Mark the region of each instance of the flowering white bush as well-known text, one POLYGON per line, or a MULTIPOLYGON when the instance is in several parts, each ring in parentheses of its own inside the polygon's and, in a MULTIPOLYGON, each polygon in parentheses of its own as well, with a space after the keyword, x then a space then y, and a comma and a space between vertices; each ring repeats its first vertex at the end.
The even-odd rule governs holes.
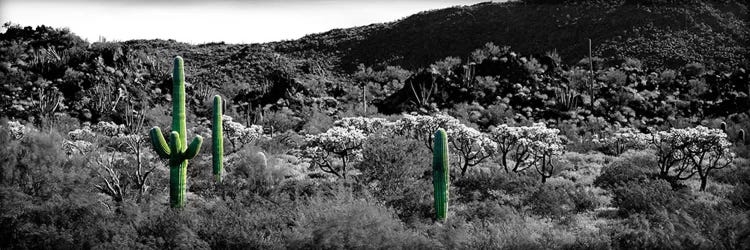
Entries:
POLYGON ((262 126, 258 125, 252 125, 249 127, 244 126, 243 124, 239 123, 233 121, 232 117, 226 115, 222 115, 223 120, 222 124, 223 124, 224 135, 226 139, 230 142, 235 150, 239 148, 236 146, 247 144, 259 138, 263 135, 263 130, 262 126))
POLYGON ((731 144, 722 130, 709 128, 702 126, 697 127, 680 129, 673 128, 667 131, 655 131, 650 134, 641 133, 633 129, 622 129, 615 133, 614 138, 607 140, 621 152, 628 148, 641 149, 649 147, 654 149, 658 157, 659 175, 663 178, 683 180, 691 178, 697 174, 701 181, 701 191, 705 188, 708 176, 712 170, 723 168, 729 165, 736 156, 731 150, 731 144))
POLYGON ((318 166, 325 172, 335 174, 336 176, 346 178, 347 166, 347 161, 357 161, 362 159, 362 145, 366 139, 364 132, 352 126, 344 127, 335 126, 323 133, 315 135, 307 135, 305 139, 307 146, 306 152, 312 159, 314 164, 318 166), (342 162, 341 167, 337 167, 332 163, 331 154, 339 157, 342 162))
POLYGON ((687 177, 698 174, 701 182, 700 191, 705 190, 708 176, 712 170, 724 168, 732 162, 736 155, 731 150, 732 144, 728 141, 726 133, 719 129, 713 129, 702 126, 698 126, 694 128, 677 129, 670 130, 678 142, 677 146, 680 147, 683 161, 687 161, 692 166, 687 177))
POLYGON ((334 122, 334 126, 343 127, 352 127, 356 128, 360 130, 365 134, 369 135, 378 131, 383 130, 388 131, 394 127, 395 123, 382 118, 355 117, 346 117, 341 119, 334 122))
POLYGON ((525 169, 524 165, 530 165, 533 160, 528 152, 528 145, 530 141, 523 136, 524 132, 521 127, 511 127, 506 124, 502 124, 498 126, 490 129, 490 138, 498 144, 498 151, 500 154, 500 163, 504 168, 507 174, 509 172, 510 162, 508 162, 509 157, 514 164, 512 166, 513 171, 517 171, 520 169, 525 169))
POLYGON ((536 123, 531 126, 514 127, 503 124, 490 129, 490 138, 497 143, 498 151, 500 154, 500 163, 508 173, 510 169, 515 172, 521 172, 533 166, 541 176, 543 180, 550 176, 553 167, 551 159, 555 156, 562 154, 564 149, 562 141, 559 136, 559 130, 548 128, 542 123, 536 123))
POLYGON ((451 148, 461 157, 461 172, 463 176, 468 168, 468 167, 476 165, 495 154, 497 148, 497 143, 492 140, 485 134, 473 128, 461 124, 446 131, 451 148))
POLYGON ((652 139, 652 135, 641 132, 633 128, 626 127, 618 129, 611 137, 596 140, 593 142, 611 146, 613 149, 614 153, 618 155, 630 149, 637 150, 642 150, 647 148, 650 144, 652 139))
POLYGON ((534 164, 533 164, 537 172, 542 178, 542 182, 545 182, 546 178, 551 177, 554 166, 552 163, 552 158, 559 155, 562 155, 564 151, 562 141, 559 136, 559 130, 557 129, 548 128, 542 123, 535 124, 527 130, 527 137, 531 140, 529 147, 533 160, 534 164))
POLYGON ((393 126, 394 132, 421 141, 432 151, 433 147, 433 139, 435 131, 440 128, 444 129, 448 132, 449 140, 451 135, 449 131, 462 125, 457 119, 447 115, 437 114, 433 116, 419 115, 411 115, 405 114, 404 117, 395 122, 393 126))

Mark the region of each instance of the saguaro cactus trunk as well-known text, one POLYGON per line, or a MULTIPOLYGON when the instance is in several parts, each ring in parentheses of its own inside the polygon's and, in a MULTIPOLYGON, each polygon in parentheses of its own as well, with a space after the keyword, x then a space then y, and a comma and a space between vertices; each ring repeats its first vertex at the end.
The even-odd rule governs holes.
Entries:
POLYGON ((443 221, 447 219, 447 215, 449 194, 449 177, 450 173, 449 168, 449 160, 447 136, 445 130, 441 128, 436 131, 434 140, 433 163, 433 174, 434 196, 434 204, 436 212, 436 219, 439 221, 443 221))
POLYGON ((188 146, 186 139, 185 102, 185 83, 183 63, 183 59, 179 56, 174 59, 173 84, 173 90, 172 94, 173 104, 173 111, 172 130, 170 134, 169 143, 166 142, 159 127, 153 127, 150 132, 150 138, 155 150, 159 156, 165 159, 169 159, 170 177, 170 206, 174 208, 181 208, 185 206, 186 173, 188 160, 194 158, 199 152, 203 139, 201 136, 196 136, 188 146))
POLYGON ((216 95, 214 98, 213 123, 212 134, 213 172, 215 179, 216 183, 222 183, 223 161, 223 133, 222 110, 222 101, 220 96, 216 95))

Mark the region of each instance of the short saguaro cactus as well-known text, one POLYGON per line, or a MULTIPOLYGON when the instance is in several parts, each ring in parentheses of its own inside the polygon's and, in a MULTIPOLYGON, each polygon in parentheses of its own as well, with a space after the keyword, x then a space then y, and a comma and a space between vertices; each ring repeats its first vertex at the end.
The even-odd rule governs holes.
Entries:
POLYGON ((185 100, 185 81, 183 64, 183 60, 180 56, 174 58, 173 87, 172 97, 173 103, 173 114, 169 144, 165 139, 159 127, 155 127, 150 130, 150 137, 152 145, 159 156, 165 159, 169 159, 170 177, 170 206, 173 208, 182 208, 185 204, 186 180, 186 174, 188 161, 196 156, 200 149, 203 139, 201 136, 196 136, 188 146, 187 142, 185 100))
POLYGON ((436 219, 439 221, 444 221, 447 219, 447 215, 449 195, 450 178, 449 159, 447 135, 444 129, 440 128, 435 132, 433 156, 433 174, 434 196, 434 203, 436 214, 436 219))

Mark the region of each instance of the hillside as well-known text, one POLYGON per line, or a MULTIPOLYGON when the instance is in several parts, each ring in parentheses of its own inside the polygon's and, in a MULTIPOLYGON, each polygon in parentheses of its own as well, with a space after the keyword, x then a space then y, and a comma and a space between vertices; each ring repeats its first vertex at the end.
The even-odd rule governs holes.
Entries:
POLYGON ((220 94, 230 102, 229 112, 249 123, 250 117, 287 108, 296 112, 299 120, 310 114, 302 110, 328 99, 327 114, 340 115, 360 104, 363 86, 367 87, 368 103, 378 107, 381 113, 392 114, 429 107, 448 109, 463 103, 476 103, 483 106, 494 105, 501 101, 512 108, 509 113, 524 111, 524 117, 536 119, 568 119, 568 107, 558 107, 559 90, 571 91, 590 104, 583 113, 630 124, 638 116, 642 125, 662 125, 681 116, 695 124, 707 116, 728 116, 746 111, 747 95, 747 46, 740 41, 748 41, 747 6, 736 1, 696 1, 690 4, 641 4, 648 1, 568 1, 552 4, 540 0, 504 3, 488 3, 423 12, 394 22, 332 31, 307 36, 298 40, 249 45, 216 43, 196 45, 160 40, 86 43, 69 31, 42 26, 37 28, 13 26, 0 36, 2 44, 0 73, 6 81, 0 108, 7 116, 28 119, 39 95, 33 87, 54 88, 62 94, 62 105, 56 109, 82 120, 121 120, 115 107, 104 107, 107 99, 116 106, 122 100, 154 106, 166 104, 167 99, 158 99, 170 91, 169 58, 179 54, 187 60, 188 92, 197 112, 205 115, 205 103, 212 94, 220 94), (593 76, 598 86, 595 94, 584 85, 591 77, 574 68, 587 52, 586 40, 592 37, 597 69, 593 76), (419 101, 412 91, 434 86, 426 81, 437 81, 435 94, 428 101, 419 101), (692 109, 678 108, 685 113, 673 114, 672 107, 692 105, 692 109), (643 97, 616 97, 636 92, 643 97), (471 62, 478 66, 470 72, 465 71, 471 62), (443 73, 422 71, 428 66, 443 73))
POLYGON ((676 68, 695 61, 737 62, 748 56, 746 41, 748 37, 748 6, 738 1, 699 1, 689 4, 641 4, 632 2, 659 2, 655 1, 619 1, 597 3, 590 1, 547 1, 559 3, 532 3, 546 1, 531 1, 500 3, 488 3, 423 12, 394 22, 349 29, 335 30, 320 34, 311 35, 290 43, 285 51, 306 50, 313 49, 331 52, 342 55, 342 66, 351 71, 360 63, 367 65, 399 65, 408 69, 416 69, 448 56, 466 58, 471 51, 487 42, 511 46, 513 50, 526 54, 537 54, 556 50, 568 64, 574 64, 587 55, 587 39, 592 39, 594 55, 606 58, 630 57, 642 59, 647 65, 676 68))

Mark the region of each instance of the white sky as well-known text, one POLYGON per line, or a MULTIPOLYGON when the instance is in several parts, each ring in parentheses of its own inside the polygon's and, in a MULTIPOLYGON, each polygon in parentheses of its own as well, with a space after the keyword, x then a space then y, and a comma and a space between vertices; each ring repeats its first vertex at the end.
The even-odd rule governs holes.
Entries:
POLYGON ((484 2, 480 0, 406 0, 402 1, 392 0, 368 1, 358 0, 298 1, 285 1, 255 0, 251 1, 225 0, 216 2, 155 0, 151 1, 138 0, 131 2, 123 0, 96 1, 90 0, 67 1, 21 0, 0 0, 0 22, 4 23, 9 21, 24 26, 48 25, 55 27, 68 27, 74 33, 92 42, 97 41, 100 35, 109 40, 152 39, 156 38, 169 39, 192 43, 200 43, 224 41, 228 43, 246 43, 265 42, 299 38, 307 34, 323 32, 336 28, 342 28, 393 21, 426 10, 443 8, 458 5, 467 5, 484 2))

